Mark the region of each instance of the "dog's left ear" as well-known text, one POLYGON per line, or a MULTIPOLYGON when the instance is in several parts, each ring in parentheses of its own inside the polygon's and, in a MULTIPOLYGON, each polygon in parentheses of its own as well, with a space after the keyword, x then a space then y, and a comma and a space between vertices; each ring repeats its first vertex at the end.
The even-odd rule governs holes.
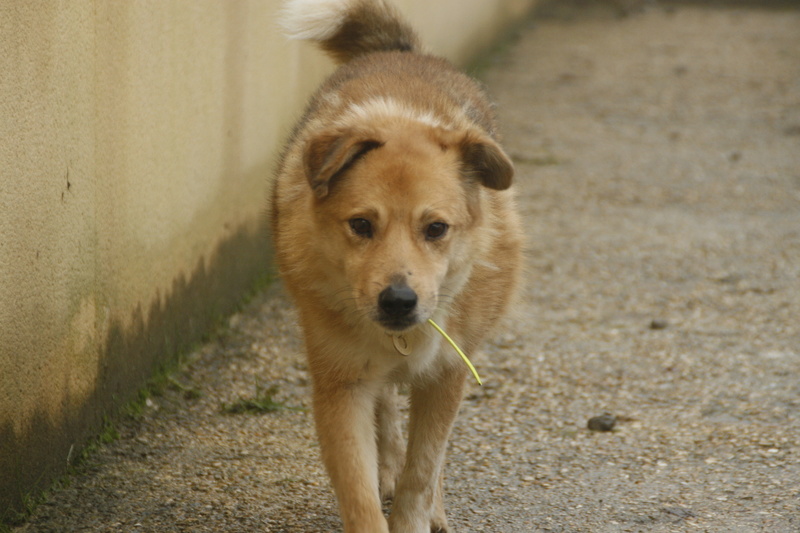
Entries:
POLYGON ((309 139, 305 147, 303 155, 303 164, 306 177, 317 198, 322 199, 328 194, 332 181, 365 154, 375 148, 379 147, 381 143, 373 138, 370 134, 349 129, 336 129, 323 132, 309 139))
POLYGON ((496 142, 484 134, 469 130, 464 136, 459 144, 464 168, 467 174, 477 179, 486 187, 497 190, 505 190, 511 186, 514 173, 514 167, 510 159, 496 142))

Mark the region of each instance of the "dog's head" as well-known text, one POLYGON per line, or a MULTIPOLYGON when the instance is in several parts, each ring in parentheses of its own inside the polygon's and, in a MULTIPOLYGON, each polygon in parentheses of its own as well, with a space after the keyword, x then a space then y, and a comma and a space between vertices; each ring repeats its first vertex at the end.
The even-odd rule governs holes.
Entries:
POLYGON ((513 174, 513 165, 496 142, 478 130, 455 131, 419 122, 398 120, 377 125, 340 127, 318 133, 306 142, 303 157, 304 172, 314 193, 313 207, 318 245, 327 277, 324 284, 331 291, 330 298, 354 320, 368 318, 387 330, 402 331, 427 320, 437 307, 451 303, 467 279, 473 262, 491 233, 482 216, 487 199, 481 188, 500 190, 510 187, 513 174))

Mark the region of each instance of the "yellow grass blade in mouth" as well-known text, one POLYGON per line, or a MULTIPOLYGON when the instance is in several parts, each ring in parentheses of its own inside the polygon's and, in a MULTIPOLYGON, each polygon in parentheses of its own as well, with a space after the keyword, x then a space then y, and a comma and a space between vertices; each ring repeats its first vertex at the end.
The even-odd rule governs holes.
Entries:
POLYGON ((466 355, 459 347, 442 328, 431 319, 428 319, 428 322, 444 337, 460 356, 466 364, 472 373, 478 384, 482 387, 482 382, 475 368, 466 355))

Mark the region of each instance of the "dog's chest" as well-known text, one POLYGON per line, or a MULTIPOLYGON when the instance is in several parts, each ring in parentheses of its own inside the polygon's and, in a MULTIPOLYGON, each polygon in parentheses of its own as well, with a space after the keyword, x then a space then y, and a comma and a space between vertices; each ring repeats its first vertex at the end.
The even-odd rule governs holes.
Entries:
POLYGON ((406 382, 420 377, 430 373, 436 366, 440 344, 440 340, 430 335, 412 334, 392 335, 382 332, 377 336, 364 343, 358 349, 361 365, 360 379, 368 381, 397 381, 406 382))

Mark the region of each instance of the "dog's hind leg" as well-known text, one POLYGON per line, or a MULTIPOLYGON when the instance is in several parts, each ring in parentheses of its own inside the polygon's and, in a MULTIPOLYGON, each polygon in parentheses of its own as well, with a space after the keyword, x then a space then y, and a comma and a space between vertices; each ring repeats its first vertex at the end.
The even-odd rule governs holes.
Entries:
POLYGON ((391 500, 395 493, 395 489, 405 461, 405 444, 402 433, 398 390, 396 384, 388 384, 382 390, 376 404, 376 421, 378 433, 378 455, 380 496, 383 501, 391 500))

